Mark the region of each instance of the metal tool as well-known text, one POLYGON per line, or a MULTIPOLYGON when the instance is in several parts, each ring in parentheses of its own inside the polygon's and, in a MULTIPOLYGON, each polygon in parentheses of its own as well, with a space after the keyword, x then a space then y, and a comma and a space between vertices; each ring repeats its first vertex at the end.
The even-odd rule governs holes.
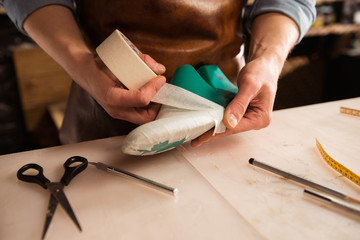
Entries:
POLYGON ((68 159, 64 164, 65 171, 63 176, 59 182, 51 182, 45 177, 43 173, 43 169, 40 165, 33 163, 27 164, 20 168, 17 173, 17 178, 22 181, 31 183, 35 183, 46 189, 51 193, 47 211, 43 232, 42 239, 44 238, 53 216, 56 209, 58 202, 61 205, 80 231, 81 231, 81 227, 79 223, 63 190, 64 186, 69 184, 72 179, 81 172, 86 169, 88 163, 87 159, 79 156, 73 156, 68 159), (30 170, 38 171, 36 175, 30 174, 25 173, 30 170))
POLYGON ((304 194, 321 201, 326 204, 327 204, 331 205, 355 215, 360 216, 360 207, 356 206, 353 205, 346 202, 327 195, 323 193, 317 191, 306 189, 304 189, 304 194))
POLYGON ((111 166, 105 164, 100 162, 90 162, 88 163, 95 166, 99 169, 116 174, 122 176, 123 176, 129 179, 138 181, 156 189, 161 190, 167 193, 170 193, 176 196, 178 192, 178 188, 173 188, 165 185, 146 178, 137 175, 111 166))
POLYGON ((264 163, 258 161, 253 158, 249 158, 249 163, 256 166, 269 171, 276 174, 294 181, 312 188, 315 189, 322 191, 331 195, 347 201, 349 201, 360 204, 360 200, 355 199, 344 194, 316 183, 313 182, 300 177, 268 165, 264 163))

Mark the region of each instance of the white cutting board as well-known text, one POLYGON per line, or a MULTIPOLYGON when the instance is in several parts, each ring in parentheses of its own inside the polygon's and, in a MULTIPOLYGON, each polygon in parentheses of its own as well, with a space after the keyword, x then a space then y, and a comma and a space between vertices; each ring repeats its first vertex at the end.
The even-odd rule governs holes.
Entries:
POLYGON ((221 139, 195 149, 188 146, 182 149, 183 154, 193 165, 217 190, 251 224, 264 236, 268 239, 325 239, 360 239, 360 218, 353 218, 341 212, 329 209, 303 195, 304 187, 248 163, 249 158, 253 158, 278 168, 344 193, 360 200, 360 187, 335 171, 324 162, 315 145, 315 138, 319 139, 327 153, 336 160, 360 175, 360 117, 346 115, 339 112, 341 106, 360 109, 360 98, 308 106, 274 112, 272 123, 268 128, 258 131, 247 132, 221 139))
POLYGON ((182 239, 261 239, 260 235, 213 188, 176 150, 150 157, 141 157, 125 156, 120 152, 122 137, 106 139, 22 153, 0 156, 0 203, 1 209, 0 216, 0 239, 41 239, 44 220, 49 197, 49 193, 37 185, 19 181, 16 177, 17 170, 26 163, 35 162, 43 166, 45 176, 52 180, 59 180, 63 173, 62 165, 67 158, 74 155, 80 155, 85 157, 90 161, 100 161, 179 189, 179 193, 177 197, 150 188, 116 175, 104 172, 91 166, 74 178, 70 184, 64 190, 84 231, 80 233, 62 208, 58 206, 45 239, 182 239))

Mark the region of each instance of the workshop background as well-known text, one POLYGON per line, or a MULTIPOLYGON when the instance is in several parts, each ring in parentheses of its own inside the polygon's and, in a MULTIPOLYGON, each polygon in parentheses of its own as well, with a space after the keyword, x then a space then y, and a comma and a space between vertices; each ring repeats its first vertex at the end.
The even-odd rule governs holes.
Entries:
MULTIPOLYGON (((5 154, 59 145, 58 132, 62 119, 71 83, 70 77, 45 53, 30 39, 19 32, 7 16, 4 10, 0 8, 0 154, 5 154)), ((296 46, 291 53, 285 65, 279 81, 278 90, 274 110, 355 97, 360 97, 360 0, 333 0, 321 1, 317 0, 317 19, 301 43, 296 46)))

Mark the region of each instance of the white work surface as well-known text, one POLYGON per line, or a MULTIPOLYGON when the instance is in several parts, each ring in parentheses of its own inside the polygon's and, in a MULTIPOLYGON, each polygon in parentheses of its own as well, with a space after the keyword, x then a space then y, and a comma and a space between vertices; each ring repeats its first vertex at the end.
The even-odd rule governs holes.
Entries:
POLYGON ((123 137, 117 137, 39 150, 0 156, 0 239, 41 239, 42 230, 50 193, 37 185, 16 180, 16 171, 26 163, 34 162, 43 166, 45 176, 54 181, 58 181, 63 173, 63 164, 70 156, 79 155, 85 157, 90 161, 99 161, 151 179, 179 189, 179 195, 175 197, 124 178, 97 169, 91 165, 83 172, 76 176, 64 190, 83 229, 80 233, 60 205, 55 214, 45 239, 277 239, 360 239, 360 219, 348 215, 341 211, 334 210, 304 196, 302 186, 247 163, 250 157, 297 175, 342 192, 360 200, 360 187, 336 172, 325 163, 315 146, 315 137, 319 140, 329 155, 360 175, 360 117, 346 115, 339 112, 340 106, 360 109, 360 98, 346 100, 307 106, 274 112, 272 124, 266 129, 238 134, 215 141, 194 149, 187 145, 181 146, 174 150, 149 157, 125 156, 120 149, 123 137))

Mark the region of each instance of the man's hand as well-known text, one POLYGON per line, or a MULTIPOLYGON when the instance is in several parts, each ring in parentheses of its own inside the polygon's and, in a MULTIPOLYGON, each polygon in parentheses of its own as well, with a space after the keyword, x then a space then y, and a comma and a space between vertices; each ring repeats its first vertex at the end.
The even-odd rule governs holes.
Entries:
POLYGON ((284 15, 277 13, 268 13, 259 16, 254 20, 251 39, 250 43, 248 63, 242 68, 238 76, 237 82, 239 90, 237 95, 229 104, 225 110, 224 115, 223 122, 227 129, 224 133, 213 136, 213 131, 209 131, 191 142, 191 146, 195 147, 218 138, 250 130, 257 130, 266 127, 270 124, 277 86, 278 77, 289 52, 296 42, 299 36, 299 31, 296 24, 291 19, 284 15))
POLYGON ((277 85, 277 79, 278 75, 274 72, 272 66, 274 66, 264 59, 256 59, 245 66, 241 71, 238 77, 238 81, 239 91, 235 98, 231 101, 225 110, 223 122, 227 128, 225 132, 212 137, 213 129, 196 139, 192 141, 192 146, 195 147, 218 138, 250 130, 260 129, 266 127, 270 124, 272 112, 277 85))
MULTIPOLYGON (((92 53, 85 42, 71 10, 63 6, 57 5, 48 5, 33 12, 24 22, 24 28, 31 38, 56 61, 62 66, 72 79, 90 94, 105 110, 110 116, 137 124, 142 124, 154 120, 160 107, 158 104, 150 103, 150 100, 166 81, 164 77, 160 76, 156 77, 150 81, 139 90, 127 90, 121 84, 102 62, 92 53)), ((149 67, 157 74, 163 74, 166 68, 147 55, 141 54, 139 55, 149 67)))
MULTIPOLYGON (((152 98, 167 80, 162 76, 158 76, 154 78, 138 90, 127 90, 103 63, 97 57, 96 62, 90 58, 90 63, 82 65, 87 71, 79 77, 85 77, 86 84, 83 86, 89 93, 104 109, 111 117, 128 121, 137 124, 143 124, 148 122, 154 120, 159 110, 160 105, 155 103, 150 103, 152 98)), ((139 55, 149 67, 157 74, 163 74, 165 71, 165 67, 154 60, 149 56, 144 54, 139 55)))

